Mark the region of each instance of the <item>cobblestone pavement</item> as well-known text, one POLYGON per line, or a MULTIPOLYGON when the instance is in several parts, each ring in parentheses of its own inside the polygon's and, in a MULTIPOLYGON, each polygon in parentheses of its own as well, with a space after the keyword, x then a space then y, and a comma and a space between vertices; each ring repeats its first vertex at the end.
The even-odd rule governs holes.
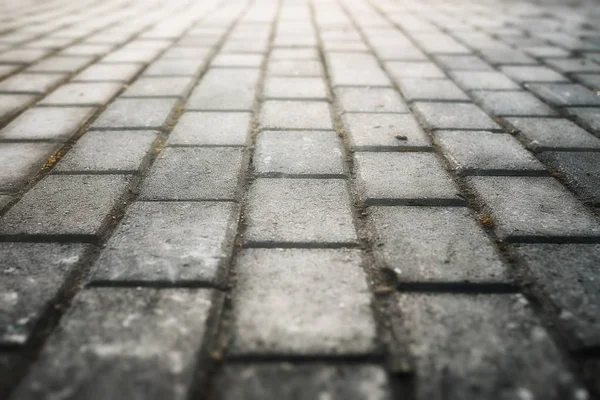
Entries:
POLYGON ((0 0, 0 399, 125 399, 506 400, 599 399, 600 386, 600 8, 598 3, 467 0, 50 0, 46 2, 0 0))

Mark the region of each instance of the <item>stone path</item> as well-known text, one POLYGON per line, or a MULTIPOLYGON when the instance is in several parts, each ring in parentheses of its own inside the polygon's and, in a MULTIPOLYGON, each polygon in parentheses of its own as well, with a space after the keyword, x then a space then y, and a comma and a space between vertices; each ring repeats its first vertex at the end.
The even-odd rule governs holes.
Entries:
POLYGON ((1 0, 0 11, 0 399, 240 399, 588 400, 600 397, 600 5, 596 3, 482 0, 50 0, 46 2, 1 0))

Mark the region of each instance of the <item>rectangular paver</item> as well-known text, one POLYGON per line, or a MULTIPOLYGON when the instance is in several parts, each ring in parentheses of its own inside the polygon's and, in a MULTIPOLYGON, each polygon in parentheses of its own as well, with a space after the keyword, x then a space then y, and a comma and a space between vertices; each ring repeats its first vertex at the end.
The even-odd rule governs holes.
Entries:
POLYGON ((246 144, 249 138, 248 132, 250 128, 250 124, 251 114, 247 112, 187 112, 182 115, 169 138, 168 144, 172 146, 177 145, 219 145, 242 146, 246 144))
POLYGON ((131 128, 158 129, 162 128, 166 123, 169 116, 177 103, 177 99, 143 99, 119 98, 109 105, 106 110, 102 113, 92 126, 94 128, 126 129, 131 128))
POLYGON ((449 103, 423 102, 419 102, 414 105, 414 112, 432 129, 475 129, 480 130, 499 129, 499 126, 478 107, 473 104, 449 103))
POLYGON ((0 163, 2 167, 0 170, 0 190, 10 192, 17 191, 26 184, 28 180, 37 174, 53 154, 60 148, 60 144, 46 143, 2 143, 0 146, 0 163))
POLYGON ((92 115, 95 109, 87 107, 37 107, 28 110, 21 115, 0 131, 0 139, 38 140, 61 141, 67 141, 92 115))
POLYGON ((312 129, 316 130, 323 129, 333 129, 328 103, 315 101, 287 101, 272 100, 264 102, 262 107, 260 117, 260 124, 263 129, 312 129))

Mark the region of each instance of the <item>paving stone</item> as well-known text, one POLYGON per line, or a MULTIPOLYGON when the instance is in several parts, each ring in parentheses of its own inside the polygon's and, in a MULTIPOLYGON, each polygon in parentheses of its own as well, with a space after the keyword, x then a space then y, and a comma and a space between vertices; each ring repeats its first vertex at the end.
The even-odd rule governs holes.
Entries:
POLYGON ((260 54, 231 54, 222 53, 217 55, 214 59, 211 64, 214 67, 260 67, 264 59, 264 55, 260 54))
POLYGON ((0 235, 67 235, 96 236, 100 234, 102 229, 109 220, 111 211, 128 186, 128 177, 112 175, 81 175, 61 176, 55 175, 46 177, 24 195, 20 201, 16 204, 2 217, 0 225, 0 235))
POLYGON ((166 148, 158 157, 145 181, 140 197, 144 200, 228 200, 236 200, 238 196, 240 175, 242 164, 242 150, 237 148, 166 148))
POLYGON ((419 125, 410 114, 383 114, 361 113, 352 113, 343 115, 344 127, 350 138, 353 149, 360 150, 383 148, 420 150, 425 150, 431 148, 431 143, 427 136, 422 130, 419 125))
POLYGON ((129 46, 125 46, 111 53, 104 57, 101 61, 107 63, 149 63, 158 55, 159 51, 156 49, 134 49, 129 46))
POLYGON ((297 355, 324 354, 367 354, 376 351, 377 344, 375 323, 370 306, 370 294, 362 268, 360 255, 357 251, 342 249, 246 249, 238 256, 236 269, 238 278, 233 305, 233 340, 231 351, 235 354, 293 354, 297 355))
POLYGON ((557 114, 547 105, 531 94, 523 91, 475 91, 471 94, 487 111, 496 116, 553 116, 557 114))
POLYGON ((334 131, 264 131, 259 134, 256 144, 256 148, 253 160, 256 173, 260 175, 274 176, 295 175, 316 175, 344 177, 345 173, 341 141, 334 131))
POLYGON ((600 74, 585 74, 581 73, 583 74, 575 74, 576 79, 580 81, 585 85, 589 87, 593 90, 596 91, 600 90, 600 74))
POLYGON ((376 232, 374 238, 377 244, 375 254, 382 264, 396 272, 400 283, 426 282, 431 283, 505 283, 510 281, 508 274, 492 244, 472 217, 467 209, 456 207, 412 207, 370 207, 370 215, 376 232))
POLYGON ((6 346, 17 346, 24 345, 29 338, 36 324, 47 308, 56 297, 67 276, 81 260, 85 251, 89 249, 88 245, 74 244, 34 243, 0 243, 0 257, 2 261, 2 267, 0 271, 0 289, 2 293, 0 297, 0 344, 6 346))
POLYGON ((355 156, 360 196, 369 204, 393 203, 398 204, 423 205, 453 205, 462 204, 463 200, 457 196, 458 189, 436 155, 431 153, 395 152, 386 152, 382 153, 356 153, 355 156))
POLYGON ((560 393, 560 398, 573 400, 587 397, 585 389, 578 385, 549 335, 541 326, 525 298, 517 294, 425 294, 407 293, 398 296, 398 303, 403 316, 403 325, 415 359, 417 380, 416 385, 416 399, 439 399, 458 400, 481 399, 554 398, 560 393))
POLYGON ((568 79, 562 75, 545 66, 503 66, 501 71, 516 81, 521 83, 526 82, 568 82, 568 79))
POLYGON ((551 239, 572 238, 600 238, 600 225, 593 215, 569 192, 553 178, 539 177, 470 177, 468 182, 489 211, 496 227, 496 232, 501 238, 515 242, 535 238, 551 239))
POLYGON ((275 48, 271 51, 270 60, 319 60, 319 55, 316 48, 275 48))
POLYGON ((2 143, 0 146, 0 163, 3 167, 0 170, 0 190, 12 192, 17 191, 26 184, 29 179, 36 175, 48 160, 50 156, 57 152, 61 144, 43 143, 2 143))
POLYGON ((159 60, 153 63, 144 71, 143 76, 146 77, 155 77, 178 76, 195 76, 203 65, 203 62, 194 60, 169 60, 159 60))
POLYGON ((183 97, 190 89, 194 81, 193 77, 143 77, 136 80, 122 95, 122 97, 183 97))
POLYGON ((225 400, 276 400, 283 399, 312 400, 318 398, 336 400, 392 400, 392 396, 385 370, 378 366, 366 364, 348 365, 313 364, 270 363, 266 364, 245 365, 235 364, 225 366, 216 377, 215 390, 218 398, 225 400))
POLYGON ((323 129, 333 129, 328 103, 315 101, 284 101, 270 100, 263 103, 260 115, 260 121, 262 129, 312 129, 316 130, 323 129))
POLYGON ((434 64, 430 62, 406 62, 392 61, 385 64, 387 70, 395 79, 402 78, 446 78, 445 74, 434 64))
POLYGON ((187 102, 186 108, 198 110, 244 110, 251 111, 256 98, 256 87, 258 80, 260 71, 258 69, 240 68, 219 68, 215 69, 210 69, 195 88, 187 102))
POLYGON ((3 78, 9 75, 13 72, 20 68, 20 66, 16 65, 1 65, 0 63, 0 78, 3 78))
POLYGON ((384 112, 407 113, 408 109, 398 92, 390 88, 370 88, 338 87, 335 91, 340 107, 343 112, 384 112))
POLYGON ((34 102, 38 98, 33 95, 24 95, 8 94, 4 95, 0 94, 0 122, 7 120, 34 102))
POLYGON ((584 87, 577 84, 529 84, 525 86, 546 101, 557 106, 600 106, 600 96, 584 87))
POLYGON ((108 81, 126 82, 131 80, 143 68, 143 64, 125 64, 121 63, 117 64, 110 64, 98 63, 93 65, 92 65, 81 72, 73 78, 73 82, 85 82, 108 81))
POLYGON ((329 70, 333 86, 342 86, 346 85, 355 86, 391 86, 389 79, 380 67, 375 58, 371 54, 346 52, 329 53, 327 57, 327 67, 329 70))
POLYGON ((479 49, 480 55, 487 61, 494 65, 519 64, 537 64, 536 60, 522 52, 509 47, 504 47, 497 45, 492 46, 494 47, 490 47, 479 49))
POLYGON ((13 199, 12 197, 8 195, 0 194, 0 211, 2 211, 13 199))
POLYGON ((85 290, 78 295, 70 311, 62 319, 56 332, 48 341, 39 359, 25 379, 13 394, 13 399, 49 399, 56 396, 83 397, 87 399, 119 398, 136 399, 185 399, 189 388, 196 374, 197 355, 207 333, 206 324, 212 304, 213 291, 204 289, 172 289, 95 288, 85 290))
POLYGON ((128 210, 123 220, 108 242, 97 263, 91 280, 92 284, 112 284, 116 282, 177 283, 203 282, 213 284, 220 284, 226 272, 224 263, 229 260, 236 230, 237 207, 234 203, 220 202, 136 202, 128 210))
POLYGON ((545 62, 553 67, 558 70, 565 73, 582 72, 600 72, 600 65, 593 62, 593 61, 583 58, 550 58, 545 60, 545 62))
POLYGON ((56 90, 39 103, 43 105, 77 105, 100 106, 106 104, 111 98, 115 96, 122 86, 120 83, 70 83, 62 86, 56 90))
POLYGON ((596 244, 521 244, 514 247, 515 251, 524 262, 534 284, 550 301, 556 307, 559 327, 567 332, 571 339, 571 347, 577 349, 588 347, 597 347, 600 341, 600 283, 596 266, 600 264, 600 245, 596 244))
POLYGON ((317 78, 303 77, 299 78, 285 77, 270 77, 265 80, 264 97, 268 99, 278 98, 291 99, 327 99, 328 95, 325 83, 322 78, 317 78))
POLYGON ((584 201, 592 203, 596 205, 600 205, 600 153, 596 152, 548 152, 543 154, 544 160, 550 164, 556 171, 557 169, 575 191, 584 201))
POLYGON ((508 118, 507 121, 513 126, 531 142, 527 146, 533 151, 561 150, 600 149, 600 140, 567 119, 547 118, 508 118))
POLYGON ((47 55, 49 51, 45 49, 27 48, 15 48, 5 51, 0 54, 0 63, 12 63, 27 64, 32 63, 42 58, 47 55))
POLYGON ((351 208, 347 184, 344 180, 306 179, 269 179, 256 179, 248 194, 249 204, 246 216, 247 228, 245 235, 246 243, 253 246, 270 245, 274 243, 333 244, 354 244, 357 239, 352 219, 351 208))
POLYGON ((58 72, 73 73, 87 66, 93 59, 93 57, 77 57, 57 56, 53 56, 37 63, 27 69, 26 72, 58 72))
POLYGON ((0 131, 0 139, 39 140, 65 141, 75 134, 78 130, 92 115, 95 109, 86 107, 38 107, 29 109, 0 131))
POLYGON ((177 103, 177 99, 171 99, 167 98, 161 99, 149 98, 145 99, 131 98, 119 98, 110 104, 98 118, 91 127, 96 128, 124 129, 133 128, 160 129, 165 125, 170 114, 177 103))
POLYGON ((469 97, 451 81, 446 79, 431 79, 409 78, 403 78, 398 80, 398 85, 399 85, 403 95, 408 101, 428 100, 441 101, 449 100, 456 101, 470 101, 469 97))
POLYGON ((273 50, 271 57, 271 61, 269 61, 267 70, 269 75, 274 76, 323 76, 323 69, 321 63, 315 60, 279 60, 273 57, 276 55, 276 50, 273 50))
POLYGON ((579 121, 583 121, 584 124, 588 126, 593 130, 600 133, 600 115, 599 108, 584 107, 580 108, 574 107, 576 108, 568 108, 567 111, 572 115, 576 117, 579 121))
POLYGON ((482 130, 495 129, 499 129, 499 126, 479 108, 473 104, 456 104, 428 102, 419 102, 414 104, 414 112, 432 129, 478 129, 482 130))
POLYGON ((480 58, 476 56, 472 55, 434 55, 435 58, 445 69, 452 70, 491 71, 492 67, 480 58))
POLYGON ((540 58, 545 57, 569 57, 571 53, 568 51, 556 46, 545 46, 535 45, 537 46, 526 47, 521 49, 530 55, 540 58))
POLYGON ((527 173, 544 174, 546 169, 541 163, 520 145, 518 141, 509 135, 482 131, 437 131, 436 136, 436 142, 441 146, 442 152, 449 162, 454 170, 461 174, 490 175, 510 175, 527 173))
POLYGON ((58 74, 35 74, 21 73, 6 79, 0 82, 0 92, 13 93, 42 94, 48 92, 53 87, 61 82, 66 78, 66 74, 56 73, 58 74))
POLYGON ((186 112, 179 120, 169 138, 168 145, 231 145, 242 146, 246 144, 249 138, 248 132, 250 127, 251 117, 251 113, 245 112, 186 112))
POLYGON ((198 47, 174 47, 170 48, 161 55, 161 60, 176 59, 185 59, 198 60, 198 61, 207 59, 210 55, 212 51, 211 46, 202 47, 198 47))
POLYGON ((490 90, 519 89, 519 85, 502 73, 494 71, 453 71, 451 74, 452 78, 461 86, 467 90, 479 90, 483 89, 490 90))
POLYGON ((134 173, 138 172, 158 135, 156 131, 107 131, 103 132, 91 131, 83 135, 75 145, 55 167, 52 172, 88 171, 121 172, 134 173))

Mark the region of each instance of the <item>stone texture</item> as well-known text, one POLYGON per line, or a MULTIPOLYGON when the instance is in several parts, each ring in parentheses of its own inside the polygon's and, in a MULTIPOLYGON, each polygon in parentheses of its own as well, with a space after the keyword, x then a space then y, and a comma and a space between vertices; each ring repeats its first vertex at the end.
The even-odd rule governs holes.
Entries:
POLYGON ((406 293, 398 296, 398 304, 402 313, 402 324, 415 360, 417 380, 416 385, 416 399, 462 400, 477 399, 557 398, 574 400, 585 397, 585 390, 577 384, 550 337, 537 321, 529 304, 522 295, 484 294, 477 295, 459 294, 420 294, 406 293))
POLYGON ((369 204, 378 204, 385 203, 418 205, 451 205, 462 204, 463 200, 457 196, 458 190, 449 174, 445 170, 442 164, 436 155, 431 153, 407 153, 387 152, 383 153, 359 153, 355 154, 359 192, 361 197, 369 204))
POLYGON ((177 103, 177 99, 143 99, 119 98, 108 106, 107 108, 93 124, 92 128, 128 129, 132 128, 159 129, 165 125, 170 114, 177 103))
POLYGON ((455 207, 371 207, 370 213, 375 231, 375 254, 382 264, 395 271, 400 283, 504 283, 509 282, 508 274, 492 244, 475 221, 467 209, 455 207))
POLYGON ((256 174, 271 176, 300 175, 314 175, 344 177, 345 173, 341 141, 335 133, 330 131, 264 131, 259 134, 256 143, 256 148, 253 159, 256 174))
POLYGON ((584 201, 596 205, 600 205, 600 152, 549 152, 543 154, 544 159, 549 163, 552 168, 560 172, 562 177, 567 181, 574 190, 584 201))
POLYGON ((278 60, 275 58, 277 49, 272 51, 271 60, 269 62, 267 71, 269 75, 276 76, 323 76, 323 69, 320 62, 315 60, 316 61, 307 60, 303 61, 299 60, 278 60))
POLYGON ((445 68, 449 70, 490 71, 492 70, 492 67, 480 58, 476 56, 472 55, 435 55, 435 59, 445 68))
POLYGON ((526 82, 565 82, 569 80, 564 76, 545 66, 503 66, 501 71, 516 81, 521 83, 526 82))
POLYGON ((328 105, 326 102, 306 101, 279 101, 271 100, 263 103, 260 115, 260 123, 262 128, 267 129, 312 129, 316 130, 323 129, 333 129, 328 105))
POLYGON ((94 112, 94 108, 82 107, 37 107, 28 110, 21 115, 0 131, 0 139, 40 140, 65 141, 69 139, 91 116, 94 112))
POLYGON ((421 150, 425 150, 431 147, 430 140, 412 116, 408 114, 382 114, 360 113, 352 113, 343 115, 343 122, 345 130, 350 139, 353 149, 358 150, 365 150, 383 148, 421 150))
POLYGON ((234 200, 238 198, 240 176, 242 164, 242 150, 235 148, 167 148, 159 156, 144 183, 140 196, 143 200, 234 200))
POLYGON ((206 325, 212 302, 213 292, 205 289, 169 289, 98 288, 85 290, 78 295, 70 311, 61 321, 59 328, 49 340, 37 362, 13 395, 13 399, 50 399, 58 396, 79 397, 96 400, 109 398, 146 399, 184 399, 195 375, 197 356, 207 332, 206 325))
POLYGON ((385 64, 386 68, 392 77, 397 78, 446 78, 445 74, 434 64, 430 62, 410 62, 392 61, 385 64))
POLYGON ((246 144, 249 138, 248 132, 250 127, 251 114, 247 112, 185 112, 180 118, 169 138, 168 145, 231 145, 242 146, 246 144))
POLYGON ((266 79, 263 94, 265 98, 270 99, 315 99, 324 100, 328 98, 328 95, 325 83, 322 78, 300 77, 270 77, 266 79))
POLYGON ((22 73, 13 76, 2 81, 0 81, 0 93, 16 93, 39 94, 43 94, 49 91, 53 87, 58 84, 66 78, 66 74, 56 73, 58 74, 42 74, 22 73))
POLYGON ((600 98, 597 94, 578 84, 529 84, 525 86, 547 102, 561 107, 572 106, 600 106, 600 98))
POLYGON ((297 355, 324 354, 359 354, 372 353, 377 345, 375 324, 370 306, 370 295, 360 263, 360 254, 354 250, 334 249, 245 249, 238 258, 236 267, 238 282, 234 296, 233 309, 234 318, 232 352, 236 354, 293 354, 297 355))
POLYGON ((90 131, 83 135, 69 152, 58 163, 52 172, 83 171, 122 172, 134 173, 138 172, 157 137, 158 132, 152 131, 90 131))
POLYGON ((476 105, 470 104, 434 103, 436 102, 426 103, 415 103, 414 108, 415 113, 432 129, 477 129, 481 130, 494 129, 499 129, 499 126, 480 109, 476 105))
POLYGON ((394 89, 388 88, 375 88, 363 87, 359 88, 351 87, 338 87, 335 92, 342 111, 345 112, 388 112, 403 113, 408 112, 408 108, 399 95, 394 89))
POLYGON ((347 185, 344 180, 304 179, 256 179, 248 194, 248 208, 246 216, 247 226, 244 239, 248 245, 256 246, 260 245, 269 246, 275 243, 292 244, 296 243, 311 244, 354 244, 357 239, 352 219, 351 207, 347 185))
POLYGON ((600 140, 567 119, 547 118, 508 118, 507 121, 529 140, 528 148, 534 151, 557 150, 571 150, 594 149, 600 148, 600 140))
POLYGON ((74 105, 79 106, 83 105, 90 106, 100 106, 106 104, 121 89, 122 85, 118 83, 70 83, 62 86, 50 94, 49 96, 42 100, 40 104, 47 105, 74 105))
POLYGON ((138 282, 180 284, 193 282, 220 283, 226 271, 224 263, 229 260, 236 226, 235 222, 237 207, 234 203, 220 202, 136 202, 128 210, 123 220, 108 242, 95 268, 91 281, 93 283, 138 282))
POLYGON ((127 64, 123 63, 115 64, 109 64, 97 63, 85 69, 73 78, 73 82, 90 82, 107 81, 125 82, 129 81, 142 69, 143 65, 141 64, 127 64))
POLYGON ((557 114, 547 105, 529 93, 522 91, 476 91, 472 93, 474 98, 481 104, 483 108, 493 115, 498 116, 553 116, 557 114))
POLYGON ((409 78, 402 78, 397 80, 403 95, 407 101, 420 101, 424 100, 439 101, 467 101, 471 99, 451 81, 446 79, 431 79, 409 78))
POLYGON ((0 94, 0 123, 3 123, 31 104, 34 103, 37 97, 33 95, 17 94, 0 94))
POLYGON ((60 144, 44 143, 2 143, 0 146, 0 163, 2 167, 0 170, 0 190, 11 192, 16 191, 26 184, 28 180, 36 175, 52 155, 60 148, 60 144))
POLYGON ((45 59, 33 65, 26 70, 28 72, 58 72, 73 73, 80 70, 89 64, 93 59, 93 57, 76 57, 58 56, 54 56, 45 59))
POLYGON ((183 97, 191 88, 193 81, 193 77, 142 77, 135 81, 122 95, 122 97, 183 97))
POLYGON ((585 108, 569 108, 567 109, 570 114, 575 116, 577 120, 581 122, 596 132, 600 133, 600 117, 599 108, 583 107, 585 108))
POLYGON ((352 85, 361 86, 391 86, 390 80, 379 66, 376 59, 370 54, 363 53, 343 52, 332 52, 327 54, 327 67, 331 76, 331 81, 334 86, 352 85))
POLYGON ((0 259, 2 260, 0 270, 0 334, 0 345, 8 346, 13 345, 24 345, 29 338, 35 325, 57 295, 68 275, 81 260, 89 246, 78 244, 73 245, 48 243, 0 243, 0 259))
POLYGON ((497 234, 502 238, 512 241, 519 241, 534 238, 558 239, 565 238, 600 238, 600 225, 594 216, 571 194, 553 178, 539 177, 472 177, 467 181, 489 210, 495 225, 497 234))
POLYGON ((451 75, 454 80, 461 86, 467 90, 490 90, 513 89, 519 89, 519 85, 502 73, 494 71, 454 71, 451 75))
POLYGON ((110 218, 110 213, 117 202, 124 193, 128 183, 128 177, 111 175, 96 176, 84 175, 74 175, 70 176, 48 176, 42 180, 5 214, 0 221, 0 235, 65 235, 69 236, 78 235, 90 237, 99 235, 110 218))
POLYGON ((186 109, 201 110, 234 110, 251 111, 256 98, 256 87, 259 76, 259 69, 249 68, 218 68, 216 69, 210 69, 193 91, 186 105, 186 109))

